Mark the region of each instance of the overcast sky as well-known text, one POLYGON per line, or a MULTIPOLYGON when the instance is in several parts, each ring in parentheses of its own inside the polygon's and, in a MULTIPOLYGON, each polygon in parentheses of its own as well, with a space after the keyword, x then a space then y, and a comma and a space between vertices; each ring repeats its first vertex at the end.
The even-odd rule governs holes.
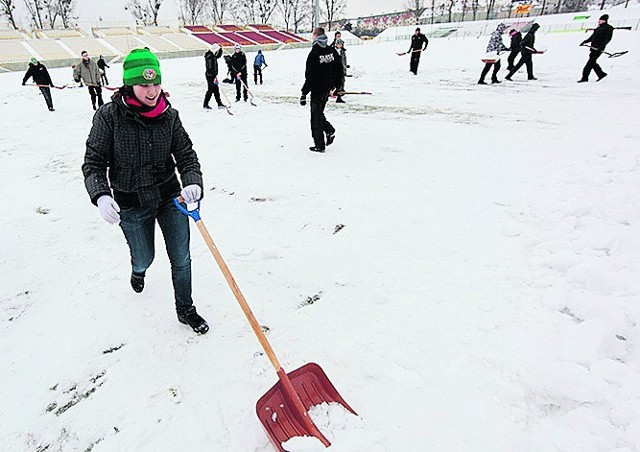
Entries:
MULTIPOLYGON (((131 16, 124 8, 125 0, 77 0, 78 9, 80 16, 80 21, 97 21, 100 16, 105 21, 129 20, 131 16)), ((347 0, 347 5, 346 16, 349 17, 377 14, 402 10, 406 0, 347 0)), ((164 0, 159 17, 160 20, 173 20, 177 18, 178 14, 177 0, 164 0)))

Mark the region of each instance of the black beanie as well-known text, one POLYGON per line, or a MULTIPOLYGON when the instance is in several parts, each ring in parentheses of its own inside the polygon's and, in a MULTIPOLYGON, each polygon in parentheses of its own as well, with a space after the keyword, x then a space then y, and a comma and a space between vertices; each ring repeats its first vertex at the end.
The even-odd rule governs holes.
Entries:
POLYGON ((601 16, 599 20, 608 21, 609 17, 609 15, 607 14, 605 14, 601 16))

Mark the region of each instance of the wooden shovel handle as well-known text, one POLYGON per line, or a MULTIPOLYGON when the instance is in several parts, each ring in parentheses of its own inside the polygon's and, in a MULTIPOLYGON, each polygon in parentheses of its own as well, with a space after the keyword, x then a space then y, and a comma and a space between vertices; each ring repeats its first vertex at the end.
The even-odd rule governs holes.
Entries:
MULTIPOLYGON (((251 310, 247 302, 234 279, 221 254, 215 244, 202 220, 195 221, 197 226, 216 262, 220 268, 227 282, 241 307, 253 330, 269 359, 277 372, 282 368, 271 346, 262 330, 260 325, 251 310)), ((178 202, 184 202, 183 198, 178 196, 178 202)))

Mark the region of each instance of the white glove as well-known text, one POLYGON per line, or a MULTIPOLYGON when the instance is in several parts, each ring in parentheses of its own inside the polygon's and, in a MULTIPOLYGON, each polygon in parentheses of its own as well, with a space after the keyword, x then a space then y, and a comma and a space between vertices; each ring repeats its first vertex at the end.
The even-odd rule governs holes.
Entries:
POLYGON ((200 186, 196 184, 186 185, 181 191, 180 194, 181 196, 187 204, 191 203, 195 203, 201 199, 202 191, 200 186))
POLYGON ((107 195, 103 195, 97 200, 97 204, 100 214, 104 220, 111 224, 119 223, 120 219, 120 208, 113 198, 107 195))

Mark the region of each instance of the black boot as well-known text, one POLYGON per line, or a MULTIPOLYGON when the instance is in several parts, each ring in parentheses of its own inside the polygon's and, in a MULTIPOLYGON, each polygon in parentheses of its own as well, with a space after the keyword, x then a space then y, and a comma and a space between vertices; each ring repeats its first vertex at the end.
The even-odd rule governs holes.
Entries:
POLYGON ((190 326, 193 330, 195 332, 199 334, 206 334, 210 328, 207 323, 197 312, 195 306, 191 306, 191 307, 183 311, 178 311, 177 315, 179 322, 190 326))
POLYGON ((327 133, 326 140, 326 144, 327 146, 332 144, 334 142, 335 138, 335 132, 332 133, 328 134, 327 133))
POLYGON ((136 293, 140 293, 143 291, 144 287, 144 279, 145 275, 143 273, 142 275, 138 274, 132 272, 130 280, 130 283, 132 288, 136 293))

